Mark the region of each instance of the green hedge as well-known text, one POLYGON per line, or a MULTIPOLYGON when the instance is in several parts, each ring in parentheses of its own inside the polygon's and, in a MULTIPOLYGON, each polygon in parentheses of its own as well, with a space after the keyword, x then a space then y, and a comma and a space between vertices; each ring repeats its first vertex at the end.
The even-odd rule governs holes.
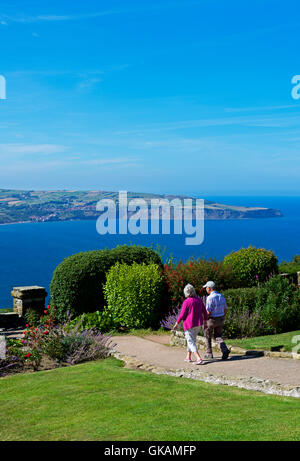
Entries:
POLYGON ((234 277, 241 287, 250 287, 255 285, 259 282, 265 282, 270 276, 278 273, 278 263, 277 258, 272 251, 261 248, 257 248, 249 246, 247 249, 243 248, 226 256, 225 257, 223 262, 224 266, 228 266, 232 268, 234 277))
POLYGON ((287 273, 296 275, 298 271, 299 273, 300 271, 300 255, 296 255, 292 258, 294 259, 290 262, 282 261, 279 266, 279 269, 280 273, 287 273))
POLYGON ((152 263, 148 265, 134 263, 130 266, 118 263, 111 268, 107 274, 107 279, 103 290, 107 304, 105 311, 112 320, 114 328, 126 327, 127 328, 145 328, 157 326, 162 314, 162 308, 164 279, 162 269, 156 264, 152 263))
POLYGON ((155 263, 162 267, 160 256, 152 249, 140 246, 128 246, 124 245, 111 249, 97 250, 79 253, 64 259, 62 263, 58 265, 54 272, 50 287, 51 305, 55 305, 58 320, 63 321, 66 313, 69 309, 71 313, 76 316, 82 313, 99 311, 103 310, 104 302, 104 298, 102 288, 106 280, 106 274, 110 268, 118 262, 125 263, 129 265, 134 262, 139 263, 155 263))
POLYGON ((270 334, 276 334, 296 330, 300 328, 300 290, 279 275, 273 277, 267 282, 255 288, 246 288, 226 290, 223 293, 227 301, 228 309, 224 329, 224 335, 228 338, 251 337, 270 334))

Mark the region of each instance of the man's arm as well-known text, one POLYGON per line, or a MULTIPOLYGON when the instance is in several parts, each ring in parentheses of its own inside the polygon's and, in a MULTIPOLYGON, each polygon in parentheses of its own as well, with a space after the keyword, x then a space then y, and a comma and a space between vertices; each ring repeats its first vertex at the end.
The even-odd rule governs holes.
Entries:
POLYGON ((209 319, 211 314, 212 304, 212 299, 208 297, 206 301, 206 305, 207 317, 209 319))

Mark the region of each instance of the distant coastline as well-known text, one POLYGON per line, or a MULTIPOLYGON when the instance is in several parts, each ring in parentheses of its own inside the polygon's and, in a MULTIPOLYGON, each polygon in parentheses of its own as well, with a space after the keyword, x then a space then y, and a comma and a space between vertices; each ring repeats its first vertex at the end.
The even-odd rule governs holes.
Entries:
MULTIPOLYGON (((118 193, 109 191, 38 191, 12 190, 0 189, 0 225, 58 221, 69 221, 96 220, 101 213, 95 209, 97 202, 102 199, 109 199, 114 200, 118 209, 118 193)), ((204 219, 209 220, 261 219, 282 217, 282 212, 278 209, 259 207, 251 207, 228 205, 208 200, 204 200, 204 219)), ((149 218, 150 216, 150 204, 152 199, 166 199, 170 201, 174 199, 179 199, 183 202, 184 199, 192 199, 194 204, 197 198, 180 195, 162 195, 156 194, 128 192, 128 200, 139 198, 144 199, 149 207, 149 218)), ((171 207, 170 219, 174 220, 174 209, 171 207)), ((128 218, 134 213, 128 213, 128 218)), ((158 218, 162 218, 161 212, 158 218)))

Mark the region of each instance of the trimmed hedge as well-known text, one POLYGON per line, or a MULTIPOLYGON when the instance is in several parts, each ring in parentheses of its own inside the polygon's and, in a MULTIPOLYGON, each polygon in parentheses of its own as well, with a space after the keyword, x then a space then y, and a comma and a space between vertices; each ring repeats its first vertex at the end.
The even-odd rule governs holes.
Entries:
POLYGON ((124 245, 111 249, 97 250, 75 254, 64 259, 57 267, 54 272, 50 286, 51 305, 55 305, 58 320, 63 321, 68 310, 71 314, 76 316, 83 313, 99 311, 103 310, 104 302, 104 298, 102 289, 106 279, 106 274, 110 268, 118 262, 130 265, 134 262, 139 263, 154 263, 162 267, 162 263, 159 255, 153 250, 149 248, 140 246, 130 246, 124 245))
POLYGON ((228 338, 251 337, 270 334, 276 334, 296 330, 300 328, 300 290, 279 275, 273 277, 266 283, 255 288, 244 288, 227 290, 223 292, 228 306, 228 309, 224 326, 224 336, 228 338))
POLYGON ((152 263, 148 265, 134 263, 130 266, 126 264, 117 264, 111 268, 107 274, 107 278, 106 283, 103 289, 107 304, 105 311, 111 319, 114 328, 118 328, 122 327, 129 328, 141 328, 156 327, 161 317, 162 311, 163 291, 164 283, 163 270, 156 264, 152 263))
POLYGON ((247 249, 243 248, 226 256, 225 257, 223 263, 225 267, 228 266, 232 268, 234 277, 241 287, 250 287, 255 285, 259 282, 266 282, 270 276, 278 273, 278 259, 272 251, 261 248, 257 248, 249 246, 247 249))

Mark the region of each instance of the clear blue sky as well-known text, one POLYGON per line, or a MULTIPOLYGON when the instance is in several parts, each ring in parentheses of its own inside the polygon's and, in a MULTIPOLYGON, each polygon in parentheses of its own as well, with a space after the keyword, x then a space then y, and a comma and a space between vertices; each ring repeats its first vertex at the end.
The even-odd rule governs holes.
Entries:
POLYGON ((7 81, 7 100, 0 100, 0 187, 35 189, 88 189, 123 190, 162 193, 197 193, 201 196, 216 195, 299 195, 300 101, 291 97, 291 78, 300 72, 300 1, 252 0, 152 0, 46 1, 2 0, 0 8, 0 73, 7 81))

